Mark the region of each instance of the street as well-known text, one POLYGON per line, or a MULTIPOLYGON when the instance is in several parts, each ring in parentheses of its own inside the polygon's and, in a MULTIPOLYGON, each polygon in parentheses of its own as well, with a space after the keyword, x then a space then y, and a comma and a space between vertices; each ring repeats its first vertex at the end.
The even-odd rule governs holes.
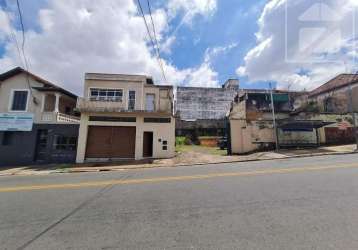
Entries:
POLYGON ((206 249, 339 249, 358 249, 358 155, 327 156, 227 164, 110 172, 67 174, 57 174, 42 176, 24 176, 0 177, 0 249, 7 249, 206 249))

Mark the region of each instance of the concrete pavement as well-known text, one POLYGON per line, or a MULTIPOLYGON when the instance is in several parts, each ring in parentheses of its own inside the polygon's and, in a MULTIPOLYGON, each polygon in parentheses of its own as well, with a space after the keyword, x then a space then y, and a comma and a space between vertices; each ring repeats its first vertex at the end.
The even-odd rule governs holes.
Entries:
POLYGON ((358 155, 339 155, 257 162, 211 165, 198 167, 166 168, 112 172, 31 176, 0 177, 0 249, 358 249, 358 213, 358 155))
POLYGON ((69 173, 88 172, 111 171, 134 169, 140 169, 164 167, 178 167, 196 165, 231 163, 253 161, 274 160, 288 158, 307 157, 327 155, 339 155, 356 153, 356 145, 345 145, 341 146, 336 146, 322 147, 314 149, 301 149, 281 150, 278 152, 259 152, 247 155, 235 155, 231 156, 213 155, 205 152, 205 148, 200 152, 187 152, 178 154, 177 156, 171 159, 161 159, 152 161, 150 160, 115 163, 97 163, 62 165, 52 164, 54 165, 16 167, 0 168, 0 176, 15 175, 44 175, 56 173, 69 173))

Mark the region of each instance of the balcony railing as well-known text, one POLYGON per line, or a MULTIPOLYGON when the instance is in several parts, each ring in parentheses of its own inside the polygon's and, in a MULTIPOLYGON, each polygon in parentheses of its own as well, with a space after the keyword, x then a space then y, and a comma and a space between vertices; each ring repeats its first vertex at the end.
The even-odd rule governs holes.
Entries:
POLYGON ((65 114, 53 112, 43 112, 41 115, 41 122, 48 123, 79 123, 80 121, 80 117, 73 116, 65 114))
POLYGON ((77 101, 77 105, 76 109, 80 112, 152 112, 156 112, 172 114, 172 107, 171 102, 169 99, 164 101, 165 100, 160 100, 159 107, 155 109, 157 110, 152 111, 142 110, 136 110, 128 109, 128 105, 124 102, 103 101, 91 100, 84 98, 78 98, 77 101))
POLYGON ((57 115, 57 122, 74 123, 79 123, 80 121, 80 117, 73 116, 65 114, 59 113, 57 115))

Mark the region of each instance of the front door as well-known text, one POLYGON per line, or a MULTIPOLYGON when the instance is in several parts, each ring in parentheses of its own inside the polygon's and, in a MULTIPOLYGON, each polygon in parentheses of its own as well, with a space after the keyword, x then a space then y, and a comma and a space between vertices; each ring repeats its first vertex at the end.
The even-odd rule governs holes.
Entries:
POLYGON ((144 132, 143 137, 143 156, 144 158, 148 158, 153 157, 153 132, 144 132))
POLYGON ((48 130, 44 129, 40 129, 42 130, 38 130, 37 135, 36 146, 35 161, 45 161, 47 158, 48 151, 47 150, 48 140, 49 142, 48 134, 48 130))

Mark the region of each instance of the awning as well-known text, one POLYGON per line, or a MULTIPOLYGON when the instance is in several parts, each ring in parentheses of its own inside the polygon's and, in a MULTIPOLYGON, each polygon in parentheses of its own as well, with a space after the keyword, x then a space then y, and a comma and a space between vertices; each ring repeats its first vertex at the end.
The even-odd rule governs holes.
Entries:
POLYGON ((293 121, 285 121, 278 125, 278 128, 282 129, 284 131, 313 131, 313 129, 317 129, 328 125, 334 124, 334 122, 326 122, 319 120, 297 120, 293 121))
POLYGON ((273 98, 274 102, 287 102, 289 101, 289 97, 288 94, 273 94, 273 98))
MULTIPOLYGON (((284 103, 289 101, 289 95, 286 93, 274 93, 273 96, 273 100, 275 103, 279 103, 283 102, 284 103)), ((254 98, 263 98, 267 101, 271 101, 271 95, 268 91, 268 93, 249 93, 248 96, 254 98)))

